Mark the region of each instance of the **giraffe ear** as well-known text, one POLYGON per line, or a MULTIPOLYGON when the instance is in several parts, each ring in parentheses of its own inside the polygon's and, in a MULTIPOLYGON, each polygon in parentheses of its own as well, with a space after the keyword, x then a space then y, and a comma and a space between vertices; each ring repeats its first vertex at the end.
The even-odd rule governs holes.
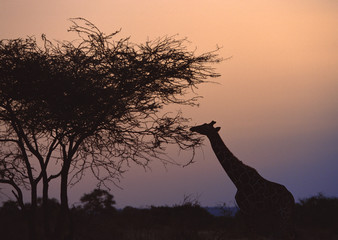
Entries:
POLYGON ((222 127, 217 127, 215 128, 216 132, 220 132, 219 131, 221 128, 222 127))

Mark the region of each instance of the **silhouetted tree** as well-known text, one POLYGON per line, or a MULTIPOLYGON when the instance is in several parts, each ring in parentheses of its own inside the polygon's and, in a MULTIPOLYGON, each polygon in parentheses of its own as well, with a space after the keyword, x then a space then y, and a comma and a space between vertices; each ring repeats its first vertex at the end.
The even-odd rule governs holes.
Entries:
POLYGON ((105 212, 106 213, 111 213, 115 211, 116 210, 114 206, 116 203, 113 196, 108 191, 100 189, 94 189, 91 193, 85 194, 82 196, 80 200, 83 206, 82 207, 85 212, 91 214, 100 214, 105 212))
POLYGON ((219 76, 209 64, 220 62, 215 51, 197 56, 186 48, 186 40, 172 37, 165 37, 139 44, 130 43, 129 38, 112 40, 120 31, 106 35, 86 19, 72 19, 73 24, 69 31, 77 33, 80 39, 72 42, 65 41, 54 44, 42 34, 43 46, 39 46, 35 38, 0 40, 0 183, 9 184, 21 208, 24 209, 22 187, 29 189, 31 194, 29 214, 33 238, 38 239, 34 234, 34 221, 37 204, 37 185, 42 182, 42 203, 45 214, 45 232, 49 233, 48 224, 48 188, 51 180, 61 178, 60 193, 61 215, 57 232, 71 237, 71 219, 69 213, 67 189, 68 184, 79 181, 86 169, 90 169, 100 183, 117 179, 123 171, 123 165, 132 162, 145 166, 153 159, 159 159, 167 164, 165 148, 168 144, 174 144, 183 150, 192 149, 200 143, 200 139, 194 136, 188 129, 188 119, 184 118, 180 112, 174 114, 164 113, 162 108, 170 104, 188 105, 193 106, 197 104, 198 95, 186 95, 207 79, 219 76), (51 164, 58 166, 59 170, 55 167, 49 168, 51 164))
POLYGON ((20 209, 19 210, 18 203, 15 201, 10 200, 3 202, 1 208, 0 206, 0 210, 1 214, 3 212, 9 213, 8 212, 12 214, 16 214, 18 213, 20 209))

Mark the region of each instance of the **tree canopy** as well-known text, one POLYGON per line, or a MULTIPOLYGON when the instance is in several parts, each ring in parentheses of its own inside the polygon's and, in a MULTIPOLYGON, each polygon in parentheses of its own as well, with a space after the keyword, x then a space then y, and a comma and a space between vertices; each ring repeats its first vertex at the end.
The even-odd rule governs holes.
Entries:
POLYGON ((83 195, 80 200, 83 206, 82 207, 85 212, 89 214, 97 214, 105 212, 107 213, 111 213, 115 211, 116 210, 113 205, 117 204, 116 203, 113 196, 108 191, 100 189, 95 189, 91 192, 83 195))
POLYGON ((196 52, 187 50, 187 40, 173 37, 163 37, 140 44, 132 43, 129 38, 116 39, 119 31, 109 34, 103 34, 93 23, 81 18, 71 19, 72 25, 68 31, 78 33, 79 40, 52 42, 42 35, 43 45, 39 45, 34 37, 0 40, 0 183, 10 184, 21 207, 24 208, 22 193, 22 187, 30 189, 32 206, 36 206, 37 196, 37 185, 42 181, 43 189, 43 200, 47 204, 49 182, 56 178, 61 178, 60 192, 61 208, 68 209, 67 187, 71 179, 70 174, 74 177, 75 181, 80 180, 85 169, 90 169, 96 178, 102 183, 118 177, 123 170, 122 165, 131 161, 145 166, 152 159, 164 159, 167 144, 174 144, 184 150, 192 149, 200 143, 200 139, 189 131, 188 120, 180 112, 172 114, 163 112, 163 107, 171 104, 188 105, 192 106, 197 105, 198 96, 188 97, 188 93, 194 92, 198 85, 219 76, 211 65, 222 60, 217 56, 217 50, 196 56, 196 52), (60 166, 59 171, 51 170, 51 163, 60 166))

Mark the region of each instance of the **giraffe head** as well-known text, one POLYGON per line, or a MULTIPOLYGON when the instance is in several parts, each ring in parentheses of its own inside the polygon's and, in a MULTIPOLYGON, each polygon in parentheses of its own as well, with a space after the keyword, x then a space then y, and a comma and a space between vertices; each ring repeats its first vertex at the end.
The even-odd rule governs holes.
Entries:
POLYGON ((190 128, 190 131, 199 133, 203 135, 210 135, 216 133, 220 130, 220 127, 216 127, 215 129, 214 124, 216 123, 215 121, 211 121, 208 125, 207 123, 193 127, 190 128))

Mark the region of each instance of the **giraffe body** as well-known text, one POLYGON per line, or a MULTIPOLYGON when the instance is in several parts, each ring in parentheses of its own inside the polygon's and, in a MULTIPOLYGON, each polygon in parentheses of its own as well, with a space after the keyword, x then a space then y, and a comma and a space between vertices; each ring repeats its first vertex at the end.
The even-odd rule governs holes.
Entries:
MULTIPOLYGON (((239 208, 242 213, 254 222, 265 222, 270 224, 273 223, 282 232, 291 232, 293 227, 292 219, 295 204, 293 196, 283 185, 269 181, 264 178, 253 168, 244 164, 234 156, 224 143, 218 133, 220 129, 219 127, 216 128, 213 126, 216 122, 212 121, 211 123, 193 127, 192 126, 191 131, 206 135, 210 141, 213 150, 223 168, 236 187, 237 191, 235 198, 239 208)), ((263 226, 268 229, 268 224, 263 226)))

